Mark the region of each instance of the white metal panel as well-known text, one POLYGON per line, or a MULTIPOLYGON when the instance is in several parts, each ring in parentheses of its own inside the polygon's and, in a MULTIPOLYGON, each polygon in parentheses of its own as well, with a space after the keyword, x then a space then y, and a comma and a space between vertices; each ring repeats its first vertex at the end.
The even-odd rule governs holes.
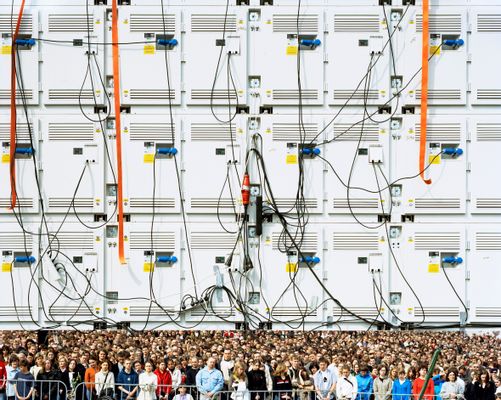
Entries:
MULTIPOLYGON (((104 40, 105 20, 103 7, 89 6, 89 14, 83 6, 67 10, 47 8, 42 15, 42 27, 44 38, 48 41, 43 43, 42 86, 43 90, 43 102, 47 105, 106 105, 110 107, 109 99, 107 99, 105 86, 106 74, 104 66, 105 51, 104 40), (92 44, 88 45, 89 40, 92 44)), ((90 116, 97 121, 97 116, 90 116)))
MULTIPOLYGON (((17 104, 23 104, 23 96, 26 104, 35 105, 39 103, 39 51, 40 41, 30 48, 19 47, 17 54, 17 65, 16 70, 19 78, 16 81, 16 88, 17 104), (21 79, 24 90, 24 96, 20 86, 21 79)), ((6 105, 10 104, 11 98, 11 63, 12 39, 11 34, 15 29, 17 22, 19 9, 17 6, 12 10, 10 6, 1 6, 0 11, 0 70, 3 71, 0 80, 0 105, 6 105), (10 16, 13 10, 13 17, 10 16)), ((38 13, 37 9, 31 6, 26 6, 22 19, 19 32, 19 39, 32 38, 38 38, 38 13)))
POLYGON ((140 44, 120 46, 121 76, 121 87, 122 103, 126 105, 138 105, 169 104, 169 97, 171 104, 180 104, 181 98, 181 55, 182 51, 181 34, 181 23, 180 12, 171 8, 165 10, 163 16, 161 6, 156 7, 131 6, 122 8, 120 12, 120 20, 119 39, 125 43, 135 42, 140 44), (158 39, 168 39, 177 41, 177 45, 171 46, 165 51, 165 46, 158 45, 158 39))
POLYGON ((260 78, 261 97, 263 105, 296 105, 300 102, 304 105, 322 105, 324 98, 323 94, 324 76, 323 70, 325 46, 323 32, 323 7, 303 7, 298 18, 296 7, 263 8, 259 11, 250 11, 250 18, 252 47, 249 57, 251 64, 251 75, 260 78), (303 46, 299 44, 303 39, 310 40, 318 40, 322 43, 318 46, 303 46), (298 68, 300 68, 301 91, 299 91, 298 68))
POLYGON ((399 180, 401 186, 400 211, 406 214, 433 214, 437 215, 450 214, 464 214, 466 202, 466 171, 467 167, 466 140, 466 118, 451 115, 447 116, 430 115, 427 120, 427 139, 425 163, 425 177, 431 179, 432 183, 428 186, 419 176, 420 115, 404 115, 400 133, 395 133, 393 144, 393 152, 394 172, 391 177, 392 182, 402 178, 409 177, 409 179, 399 180), (444 148, 452 148, 459 147, 464 153, 455 157, 443 155, 437 156, 444 148))
POLYGON ((103 148, 104 136, 99 123, 92 122, 79 114, 64 116, 46 116, 41 122, 44 141, 44 152, 47 156, 43 157, 44 193, 47 202, 46 212, 63 214, 84 213, 102 213, 104 208, 104 166, 109 162, 103 148))
MULTIPOLYGON (((467 26, 465 9, 458 7, 431 7, 430 12, 429 32, 430 36, 430 56, 433 55, 429 62, 428 104, 433 105, 466 105, 467 77, 467 26), (457 38, 465 41, 465 45, 455 49, 448 49, 444 46, 440 47, 444 39, 457 38)), ((400 56, 402 61, 403 79, 403 94, 405 103, 409 105, 420 105, 421 77, 420 69, 422 65, 422 15, 419 6, 409 10, 403 21, 402 43, 406 43, 400 56)))
MULTIPOLYGON (((224 7, 212 6, 208 7, 201 6, 184 13, 185 28, 186 32, 183 52, 185 57, 184 89, 187 95, 187 103, 193 105, 226 105, 230 102, 234 107, 237 103, 243 106, 246 102, 247 72, 246 58, 247 50, 247 16, 245 7, 229 7, 227 14, 224 7), (223 38, 224 29, 225 44, 219 57, 221 47, 217 45, 216 41, 223 38)), ((222 109, 220 118, 225 120, 229 117, 227 109, 222 109)))

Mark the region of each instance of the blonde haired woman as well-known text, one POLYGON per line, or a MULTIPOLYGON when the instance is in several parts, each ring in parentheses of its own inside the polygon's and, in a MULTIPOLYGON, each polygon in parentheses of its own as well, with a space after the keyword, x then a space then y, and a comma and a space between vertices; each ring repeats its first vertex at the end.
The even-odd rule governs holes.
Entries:
POLYGON ((248 389, 248 381, 246 372, 247 368, 243 362, 236 362, 233 369, 233 373, 231 377, 231 385, 233 389, 233 392, 230 397, 234 400, 250 400, 250 393, 248 389))
POLYGON ((273 400, 292 400, 292 384, 291 379, 289 375, 287 366, 283 363, 279 363, 276 368, 274 373, 273 382, 273 400))

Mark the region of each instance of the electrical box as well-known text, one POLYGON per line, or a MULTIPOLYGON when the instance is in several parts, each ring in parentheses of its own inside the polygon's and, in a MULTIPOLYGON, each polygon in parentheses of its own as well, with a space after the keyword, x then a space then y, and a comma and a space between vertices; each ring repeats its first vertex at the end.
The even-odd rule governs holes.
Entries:
POLYGON ((124 105, 148 105, 159 104, 166 105, 170 104, 179 105, 181 100, 181 62, 182 58, 181 15, 179 11, 170 7, 165 9, 163 15, 160 7, 127 6, 120 9, 120 20, 119 39, 126 43, 136 41, 137 45, 125 45, 120 47, 120 58, 121 64, 128 67, 121 68, 121 100, 124 105))
POLYGON ((297 7, 263 8, 249 11, 250 39, 252 46, 249 60, 251 61, 251 75, 260 76, 260 96, 262 105, 296 105, 300 103, 304 105, 321 105, 324 101, 323 95, 324 77, 324 61, 325 47, 323 29, 323 7, 309 7, 303 8, 298 20, 297 13, 297 7), (298 68, 300 73, 298 82, 298 68))
POLYGON ((46 197, 48 213, 69 214, 98 214, 104 211, 104 173, 105 166, 114 165, 112 155, 104 151, 105 134, 100 123, 90 121, 80 114, 76 115, 56 116, 45 116, 41 121, 44 143, 44 155, 42 162, 44 177, 44 193, 46 197))
MULTIPOLYGON (((44 38, 48 41, 43 43, 42 84, 44 105, 67 105, 80 106, 84 105, 101 106, 106 106, 110 112, 111 104, 107 91, 107 80, 104 60, 105 56, 104 36, 105 26, 105 19, 104 8, 90 5, 86 7, 72 7, 70 12, 60 9, 48 8, 42 12, 42 27, 44 38)), ((100 116, 89 114, 89 118, 96 120, 103 119, 103 115, 100 116)))
MULTIPOLYGON (((12 10, 10 6, 0 6, 0 69, 2 72, 2 79, 0 79, 0 105, 10 105, 11 101, 11 54, 14 49, 16 52, 16 71, 19 79, 16 79, 16 96, 17 100, 16 104, 20 106, 24 103, 28 105, 35 105, 39 104, 39 71, 38 67, 39 61, 40 42, 36 41, 34 44, 26 45, 18 44, 16 49, 12 42, 12 33, 16 26, 19 12, 19 7, 17 4, 12 10)), ((20 26, 18 38, 22 41, 26 41, 38 37, 38 10, 34 7, 27 6, 24 11, 20 26)))

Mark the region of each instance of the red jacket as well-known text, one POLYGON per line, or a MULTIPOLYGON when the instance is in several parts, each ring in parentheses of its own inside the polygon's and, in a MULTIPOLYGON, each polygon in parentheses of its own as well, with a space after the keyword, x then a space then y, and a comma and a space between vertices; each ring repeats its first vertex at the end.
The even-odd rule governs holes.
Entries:
POLYGON ((164 394, 169 394, 172 388, 172 379, 171 375, 168 370, 163 371, 163 372, 158 369, 157 368, 154 372, 157 377, 158 380, 158 384, 156 392, 157 396, 160 396, 161 392, 166 393, 164 394))
POLYGON ((2 389, 5 387, 7 376, 6 370, 6 366, 4 362, 2 361, 0 361, 0 389, 2 389))
MULTIPOLYGON (((424 385, 425 380, 419 377, 414 380, 412 387, 412 395, 413 393, 415 399, 417 400, 424 385)), ((434 384, 432 379, 430 379, 427 386, 423 396, 424 399, 432 400, 435 393, 434 392, 434 384)))

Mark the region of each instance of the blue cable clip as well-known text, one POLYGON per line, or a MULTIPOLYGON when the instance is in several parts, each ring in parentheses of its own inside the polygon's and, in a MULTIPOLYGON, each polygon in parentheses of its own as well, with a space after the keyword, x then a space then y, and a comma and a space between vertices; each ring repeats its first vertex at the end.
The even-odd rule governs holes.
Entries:
POLYGON ((321 45, 321 40, 319 39, 303 39, 301 40, 300 41, 300 45, 315 48, 313 47, 317 47, 321 45))
POLYGON ((464 45, 464 40, 462 39, 447 39, 443 41, 443 45, 450 47, 456 48, 460 47, 464 45))
POLYGON ((449 257, 445 257, 442 259, 442 263, 452 264, 456 265, 458 264, 462 264, 463 260, 462 257, 458 257, 450 256, 449 257))
POLYGON ((158 39, 157 42, 157 44, 162 45, 168 47, 173 47, 178 45, 178 43, 177 39, 158 39))
POLYGON ((308 148, 306 147, 301 149, 301 153, 305 155, 311 155, 316 156, 314 155, 319 155, 321 152, 319 148, 308 148))
POLYGON ((454 157, 459 156, 463 154, 463 150, 460 148, 445 148, 442 150, 444 155, 450 155, 454 157))
POLYGON ((24 46, 31 47, 35 45, 35 39, 31 38, 29 39, 16 39, 15 44, 19 46, 24 46))
POLYGON ((177 258, 176 256, 161 256, 157 257, 157 262, 164 263, 176 263, 178 259, 177 258))
POLYGON ((304 262, 310 264, 310 263, 317 264, 320 262, 320 258, 315 256, 315 257, 310 256, 306 256, 303 260, 303 258, 300 259, 300 262, 304 262))
POLYGON ((15 153, 18 154, 33 154, 33 148, 29 147, 23 148, 25 147, 20 147, 22 148, 16 148, 15 153))
POLYGON ((24 263, 28 263, 32 264, 35 263, 36 260, 35 257, 31 256, 16 256, 14 260, 15 262, 24 263))
POLYGON ((157 148, 157 153, 163 155, 173 155, 177 154, 178 150, 176 148, 172 147, 173 148, 157 148))

